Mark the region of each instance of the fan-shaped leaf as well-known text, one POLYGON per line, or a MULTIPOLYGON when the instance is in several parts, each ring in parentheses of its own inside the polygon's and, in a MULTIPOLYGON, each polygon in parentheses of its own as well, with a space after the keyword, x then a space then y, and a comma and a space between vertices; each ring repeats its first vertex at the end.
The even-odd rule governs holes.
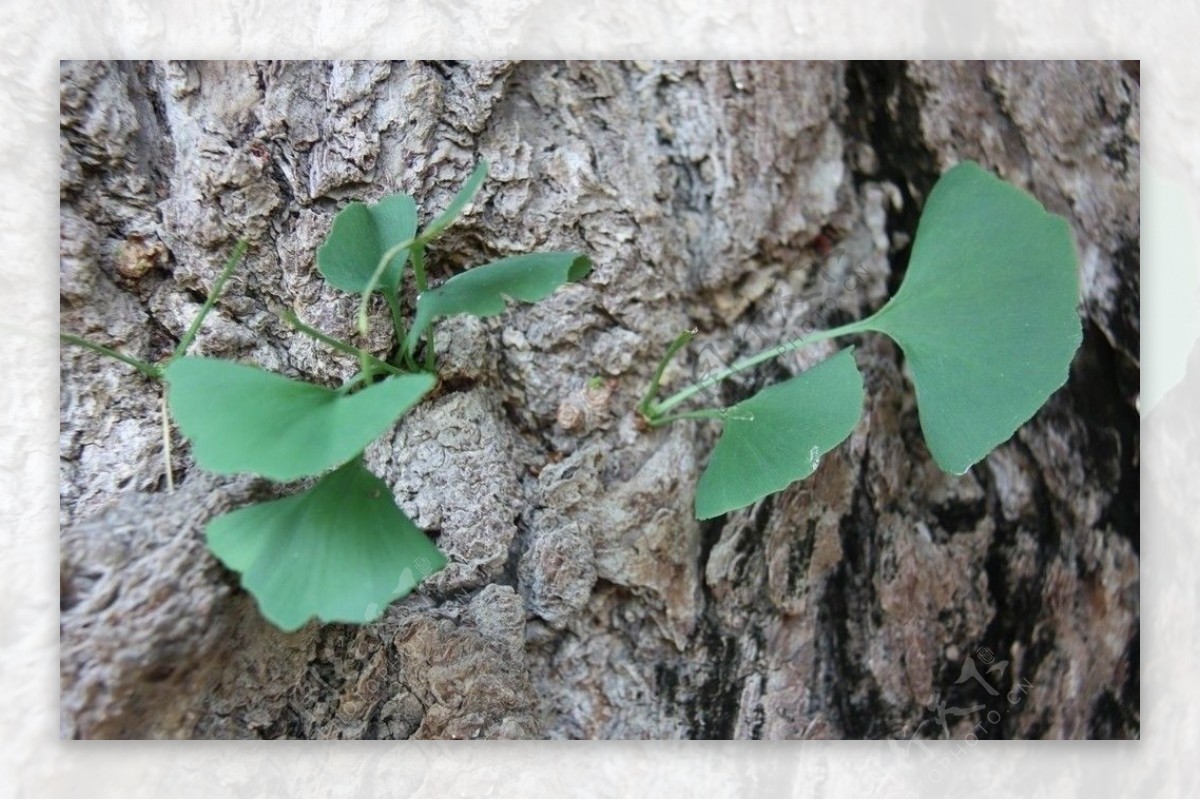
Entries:
MULTIPOLYGON (((372 205, 351 202, 336 215, 329 235, 317 254, 318 269, 330 284, 345 291, 359 293, 365 291, 380 260, 390 248, 414 238, 417 224, 417 210, 413 198, 405 194, 393 194, 372 205)), ((406 248, 395 255, 379 281, 378 288, 394 292, 398 290, 409 252, 406 248)))
POLYGON ((299 495, 245 507, 213 519, 207 526, 208 547, 228 567, 242 574, 242 585, 255 596, 264 616, 284 630, 296 630, 314 617, 326 622, 364 623, 378 618, 389 603, 407 594, 426 576, 444 567, 447 559, 397 506, 389 487, 355 459, 320 479, 315 486, 299 495))
POLYGON ((1082 338, 1076 306, 1078 295, 1077 261, 1068 224, 1060 217, 1048 213, 1034 198, 967 161, 946 172, 930 194, 920 221, 907 273, 897 294, 879 313, 855 327, 882 331, 897 341, 905 353, 915 387, 922 427, 932 455, 943 469, 959 475, 1012 435, 1067 380, 1069 364, 1082 338))
POLYGON ((414 321, 406 340, 406 347, 411 352, 417 341, 435 318, 466 313, 481 317, 498 314, 505 310, 507 297, 527 302, 534 302, 547 296, 565 283, 579 280, 588 274, 592 265, 589 257, 573 252, 545 252, 511 257, 472 269, 454 276, 437 288, 423 292, 418 299, 414 321))
POLYGON ((434 377, 423 374, 390 377, 352 395, 342 395, 326 388, 292 380, 257 368, 216 359, 186 357, 173 361, 165 372, 170 410, 183 433, 192 440, 194 457, 203 468, 220 473, 251 472, 281 481, 318 474, 355 456, 433 386, 434 377))
POLYGON ((725 427, 697 486, 695 508, 697 519, 704 520, 750 504, 816 471, 820 457, 843 441, 853 431, 862 411, 863 382, 849 347, 807 371, 784 382, 768 387, 729 409, 725 427))

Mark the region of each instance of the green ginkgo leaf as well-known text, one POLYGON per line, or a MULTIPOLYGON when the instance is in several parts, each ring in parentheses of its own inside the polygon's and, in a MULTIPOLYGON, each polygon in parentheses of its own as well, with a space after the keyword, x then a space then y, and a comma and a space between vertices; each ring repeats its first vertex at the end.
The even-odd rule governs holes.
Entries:
POLYGON ((388 428, 432 387, 436 379, 427 374, 393 376, 354 394, 345 395, 323 387, 293 380, 253 367, 216 359, 186 357, 173 361, 165 372, 170 410, 181 431, 192 441, 194 458, 201 467, 219 473, 249 472, 281 481, 317 474, 347 461, 388 428))
POLYGON ((425 242, 433 240, 446 228, 453 223, 465 208, 476 196, 488 174, 489 165, 486 159, 481 159, 465 183, 458 191, 445 210, 422 230, 420 238, 425 242))
POLYGON ((702 521, 750 504, 815 472, 821 456, 849 437, 862 413, 863 382, 849 347, 803 373, 766 389, 726 410, 725 428, 696 487, 695 514, 702 521))
POLYGON ((264 616, 285 631, 297 630, 313 617, 326 622, 366 623, 378 618, 389 603, 409 593, 423 578, 445 567, 446 558, 397 506, 388 486, 365 468, 358 457, 320 479, 311 489, 294 496, 245 507, 212 519, 206 528, 209 548, 229 568, 241 573, 241 583, 256 599, 264 616))
POLYGON ((564 284, 582 279, 592 268, 589 257, 573 252, 544 252, 511 257, 472 269, 454 276, 438 287, 424 292, 419 296, 414 321, 406 339, 406 348, 410 353, 422 334, 436 318, 461 314, 470 314, 481 317, 498 314, 505 310, 508 297, 529 303, 542 299, 564 284))
POLYGON ((1076 309, 1079 291, 1076 257, 1069 226, 1063 218, 1048 213, 1036 199, 968 161, 948 170, 934 187, 922 213, 907 273, 897 294, 879 313, 853 327, 885 332, 904 350, 915 387, 921 423, 932 456, 943 469, 960 475, 1015 433, 1067 379, 1070 362, 1081 341, 1081 325, 1076 309))
MULTIPOLYGON (((336 215, 328 237, 317 253, 318 270, 331 285, 348 292, 360 293, 365 291, 381 259, 389 249, 414 238, 417 224, 417 210, 413 198, 405 194, 395 194, 369 205, 358 202, 351 202, 336 215)), ((398 291, 409 250, 403 249, 393 256, 376 287, 394 293, 398 291)))

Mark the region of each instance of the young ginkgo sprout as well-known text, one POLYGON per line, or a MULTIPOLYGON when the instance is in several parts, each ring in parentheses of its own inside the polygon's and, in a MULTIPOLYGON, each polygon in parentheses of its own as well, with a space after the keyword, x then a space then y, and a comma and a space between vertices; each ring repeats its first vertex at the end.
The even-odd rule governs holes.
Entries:
POLYGON ((292 311, 283 316, 297 331, 358 360, 359 371, 335 390, 223 359, 191 357, 185 354, 247 248, 240 241, 194 321, 165 364, 152 364, 64 332, 60 339, 122 361, 152 379, 165 381, 170 414, 191 443, 194 460, 203 468, 220 474, 251 473, 277 481, 316 480, 298 494, 243 507, 212 519, 206 526, 206 543, 217 558, 236 572, 267 618, 283 630, 295 630, 312 620, 364 623, 377 619, 391 602, 409 593, 422 579, 445 566, 446 558, 397 505, 391 488, 365 467, 362 451, 432 390, 437 381, 432 326, 438 318, 461 314, 487 316, 502 313, 511 299, 534 303, 566 283, 581 280, 591 269, 590 259, 576 252, 545 252, 508 257, 456 275, 431 288, 425 268, 426 248, 470 205, 487 176, 487 163, 482 160, 446 209, 419 231, 416 202, 407 194, 393 194, 371 204, 351 202, 336 215, 330 233, 316 255, 319 273, 335 288, 361 295, 357 330, 366 334, 368 301, 373 294, 382 295, 389 309, 394 339, 394 352, 386 360, 304 324, 292 311), (407 327, 402 288, 410 270, 418 296, 407 327))
POLYGON ((935 462, 948 473, 961 474, 1014 434, 1068 378, 1069 365, 1081 341, 1081 324, 1076 308, 1079 291, 1077 261, 1069 226, 1029 195, 968 161, 952 168, 938 180, 923 209, 904 281, 892 300, 867 319, 789 341, 739 361, 660 401, 657 397, 665 366, 695 335, 687 332, 671 343, 638 409, 652 427, 687 418, 723 419, 725 426, 695 491, 695 514, 703 520, 746 506, 815 472, 821 456, 846 440, 859 421, 863 402, 863 381, 849 347, 799 375, 765 389, 729 408, 671 412, 695 395, 740 372, 804 346, 851 334, 878 332, 890 336, 903 350, 914 383, 922 431, 935 462))

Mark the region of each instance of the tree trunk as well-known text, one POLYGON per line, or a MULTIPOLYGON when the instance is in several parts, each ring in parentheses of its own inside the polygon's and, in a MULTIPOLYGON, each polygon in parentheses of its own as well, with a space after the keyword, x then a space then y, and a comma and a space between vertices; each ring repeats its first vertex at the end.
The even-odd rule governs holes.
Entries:
MULTIPOLYGON (((472 209, 430 252, 435 279, 500 256, 540 249, 581 249, 595 260, 592 276, 535 305, 515 305, 500 318, 452 318, 438 328, 442 387, 368 451, 368 461, 452 562, 372 625, 311 624, 293 635, 277 632, 203 545, 203 525, 213 514, 277 490, 256 478, 217 479, 194 468, 185 441, 173 436, 174 493, 165 489, 159 386, 124 366, 70 346, 61 351, 62 735, 68 737, 1038 738, 1139 736, 1139 427, 1138 423, 1139 83, 1117 63, 221 63, 66 63, 62 69, 62 327, 150 360, 166 355, 184 332, 237 238, 249 237, 252 251, 203 329, 196 350, 331 384, 354 373, 353 362, 294 333, 278 317, 288 307, 322 330, 350 339, 355 301, 318 277, 314 253, 343 202, 408 191, 427 217, 441 209, 481 155, 493 169, 472 209), (795 335, 869 315, 900 285, 923 199, 944 168, 973 158, 1069 219, 1081 259, 1084 340, 1067 384, 1019 433, 961 478, 940 472, 925 449, 901 351, 882 336, 855 337, 868 391, 864 416, 848 442, 827 456, 815 475, 751 507, 702 524, 692 518, 693 489, 720 427, 695 420, 645 432, 633 410, 668 342, 687 328, 701 333, 666 376, 671 385, 795 335)), ((815 348, 746 373, 712 393, 731 402, 832 352, 815 348)), ((386 309, 377 309, 369 346, 387 352, 386 309)))

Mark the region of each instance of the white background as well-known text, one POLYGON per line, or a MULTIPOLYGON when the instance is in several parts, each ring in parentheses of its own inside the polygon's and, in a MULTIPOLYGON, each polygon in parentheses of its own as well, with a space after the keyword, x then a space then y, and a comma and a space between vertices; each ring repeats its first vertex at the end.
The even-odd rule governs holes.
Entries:
MULTIPOLYGON (((1163 355, 1156 382, 1169 387, 1182 372, 1200 317, 1200 256, 1194 245, 1200 222, 1200 4, 1173 0, 1152 4, 938 0, 904 4, 891 0, 847 0, 843 2, 590 0, 357 2, 145 0, 22 3, 0 0, 0 168, 4 177, 0 203, 0 672, 0 795, 175 796, 222 795, 346 796, 361 795, 677 796, 876 795, 901 796, 1192 795, 1200 794, 1197 632, 1197 531, 1156 530, 1152 493, 1144 493, 1142 548, 1142 742, 934 742, 904 754, 883 743, 558 743, 62 742, 58 741, 57 416, 58 62, 60 58, 235 57, 746 57, 759 58, 930 57, 1141 58, 1143 173, 1171 186, 1174 214, 1190 232, 1171 228, 1162 250, 1185 254, 1169 269, 1147 258, 1143 263, 1143 351, 1163 355), (1186 318, 1154 314, 1154 280, 1169 295, 1188 297, 1186 318)), ((1200 520, 1200 452, 1184 456, 1189 475, 1191 519, 1200 520)), ((1143 461, 1167 445, 1145 433, 1143 461)))

